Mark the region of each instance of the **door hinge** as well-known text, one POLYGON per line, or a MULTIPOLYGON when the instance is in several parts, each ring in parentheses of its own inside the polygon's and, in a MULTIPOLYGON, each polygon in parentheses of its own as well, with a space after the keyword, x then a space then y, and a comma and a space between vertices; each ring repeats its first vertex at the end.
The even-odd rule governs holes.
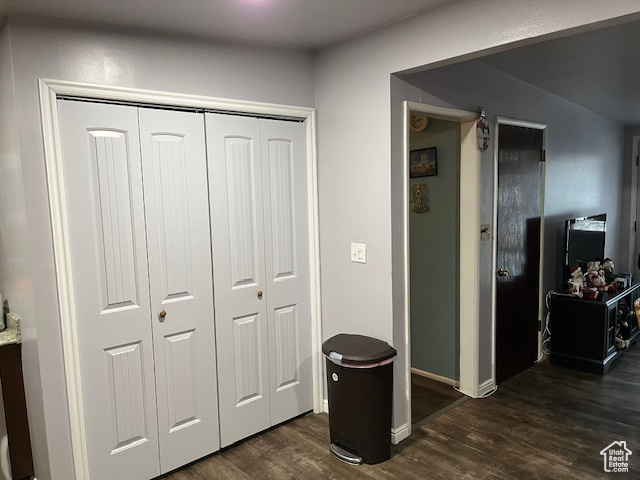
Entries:
POLYGON ((542 320, 539 319, 538 322, 538 331, 540 332, 544 331, 542 329, 542 320))
POLYGON ((634 221, 634 232, 638 231, 637 230, 637 221, 634 221))
POLYGON ((543 149, 541 152, 541 162, 546 162, 546 150, 543 149))
POLYGON ((640 166, 640 154, 637 154, 636 157, 636 166, 640 166))

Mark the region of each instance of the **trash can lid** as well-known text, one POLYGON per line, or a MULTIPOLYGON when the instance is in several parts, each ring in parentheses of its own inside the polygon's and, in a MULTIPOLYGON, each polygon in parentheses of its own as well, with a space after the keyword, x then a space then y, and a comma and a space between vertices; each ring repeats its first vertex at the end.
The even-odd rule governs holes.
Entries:
POLYGON ((330 338, 324 342, 322 347, 323 353, 328 357, 333 351, 342 356, 342 363, 359 364, 372 364, 380 362, 396 356, 397 351, 386 342, 372 337, 354 334, 339 334, 330 338))

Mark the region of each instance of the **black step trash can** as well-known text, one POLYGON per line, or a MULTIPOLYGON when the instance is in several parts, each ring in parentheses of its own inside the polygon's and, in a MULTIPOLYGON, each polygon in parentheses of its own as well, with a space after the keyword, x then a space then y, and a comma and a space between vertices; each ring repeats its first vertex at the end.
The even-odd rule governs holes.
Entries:
POLYGON ((339 334, 323 342, 323 353, 327 356, 326 366, 327 374, 331 452, 336 457, 350 464, 375 464, 390 459, 393 380, 392 360, 397 354, 396 350, 383 341, 371 337, 352 334, 339 334))

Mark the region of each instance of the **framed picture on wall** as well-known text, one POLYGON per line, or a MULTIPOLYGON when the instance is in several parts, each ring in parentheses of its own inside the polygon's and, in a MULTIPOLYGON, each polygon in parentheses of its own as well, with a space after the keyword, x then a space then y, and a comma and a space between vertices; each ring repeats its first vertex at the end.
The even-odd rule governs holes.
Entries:
POLYGON ((437 154, 436 147, 431 147, 422 149, 414 150, 410 151, 410 162, 409 169, 411 178, 437 175, 437 154))

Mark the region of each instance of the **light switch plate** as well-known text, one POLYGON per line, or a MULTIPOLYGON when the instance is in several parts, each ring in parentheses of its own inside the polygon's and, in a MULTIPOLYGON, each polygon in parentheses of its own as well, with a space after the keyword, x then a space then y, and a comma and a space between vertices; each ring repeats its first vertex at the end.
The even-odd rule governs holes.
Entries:
POLYGON ((351 243, 351 261, 358 263, 366 263, 366 244, 356 243, 351 243))

